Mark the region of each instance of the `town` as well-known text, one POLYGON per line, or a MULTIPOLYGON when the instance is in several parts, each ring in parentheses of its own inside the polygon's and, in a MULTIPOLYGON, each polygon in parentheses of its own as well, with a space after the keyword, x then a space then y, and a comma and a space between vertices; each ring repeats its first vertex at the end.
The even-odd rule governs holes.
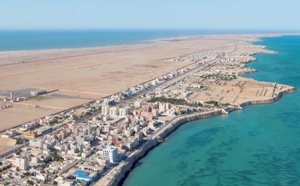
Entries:
MULTIPOLYGON (((253 45, 246 42, 238 42, 230 45, 241 45, 241 53, 235 46, 233 52, 222 52, 208 51, 174 57, 165 61, 175 61, 179 63, 192 62, 191 64, 179 69, 112 95, 98 99, 89 103, 32 121, 10 129, 1 133, 1 138, 5 139, 7 143, 12 143, 12 147, 1 152, 0 157, 0 185, 58 185, 62 186, 85 185, 109 185, 113 179, 116 168, 122 166, 125 160, 145 144, 156 137, 171 126, 176 118, 192 115, 207 114, 211 113, 224 114, 237 109, 242 109, 241 104, 253 99, 262 100, 275 98, 280 92, 290 88, 273 83, 259 83, 253 80, 247 80, 240 75, 254 72, 254 70, 247 67, 245 63, 255 60, 251 55, 258 52, 266 51, 262 46, 253 46, 253 52, 249 54, 242 49, 253 45), (247 99, 242 96, 246 91, 247 99), (248 92, 247 86, 251 86, 248 92)), ((11 91, 9 95, 3 99, 7 104, 3 105, 0 109, 10 109, 14 102, 21 102, 29 98, 17 96, 17 92, 11 91)), ((31 91, 31 97, 48 95, 47 90, 37 89, 31 91)))

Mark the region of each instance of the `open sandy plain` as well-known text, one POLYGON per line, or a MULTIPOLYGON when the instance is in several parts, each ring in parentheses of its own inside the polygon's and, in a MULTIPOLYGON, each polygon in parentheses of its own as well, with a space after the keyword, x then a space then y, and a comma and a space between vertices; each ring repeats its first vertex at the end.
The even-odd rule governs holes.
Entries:
POLYGON ((187 83, 194 84, 199 84, 203 87, 199 89, 195 88, 189 89, 194 93, 188 98, 193 101, 209 101, 214 100, 223 103, 235 104, 242 105, 246 103, 254 101, 256 103, 265 103, 279 95, 282 92, 289 91, 294 88, 290 86, 277 84, 276 82, 263 82, 248 78, 241 77, 245 73, 250 73, 255 72, 255 69, 250 69, 244 64, 256 60, 253 54, 260 53, 273 53, 276 51, 271 51, 262 46, 254 45, 250 43, 242 41, 237 41, 236 47, 231 56, 225 57, 217 64, 206 70, 196 73, 192 79, 191 77, 187 83), (236 79, 225 80, 224 76, 233 73, 237 75, 236 79), (204 76, 208 74, 215 75, 215 77, 208 78, 204 76))
POLYGON ((154 78, 158 76, 189 64, 183 63, 164 61, 164 59, 171 58, 185 54, 194 53, 207 50, 226 51, 230 51, 234 46, 227 44, 235 41, 240 38, 236 36, 204 36, 202 37, 193 37, 164 40, 147 44, 99 48, 59 50, 37 51, 12 52, 0 53, 0 91, 21 89, 26 88, 42 88, 50 90, 59 89, 65 91, 94 95, 103 96, 109 95, 154 78))
POLYGON ((0 137, 0 154, 12 148, 16 145, 16 140, 8 138, 4 138, 0 137))
MULTIPOLYGON (((59 89, 59 93, 74 95, 80 95, 84 97, 97 98, 109 95, 126 89, 130 87, 152 79, 164 74, 191 64, 191 62, 173 62, 164 60, 179 56, 208 50, 213 51, 226 52, 233 51, 237 45, 228 43, 235 43, 238 41, 253 41, 259 36, 251 35, 226 35, 218 36, 209 36, 185 37, 161 40, 144 44, 95 48, 31 51, 9 52, 0 53, 0 94, 4 91, 11 91, 29 88, 35 88, 51 90, 59 89)), ((57 112, 66 108, 81 104, 91 100, 76 98, 72 99, 54 98, 41 100, 37 102, 31 100, 17 104, 13 104, 13 107, 5 110, 0 110, 0 130, 12 127, 31 120, 57 112), (32 105, 41 105, 41 107, 33 108, 32 105)), ((8 104, 0 101, 0 105, 8 104)))
POLYGON ((61 111, 82 104, 89 102, 91 100, 81 99, 76 98, 74 99, 52 98, 46 98, 42 100, 31 100, 15 103, 9 103, 0 101, 0 106, 8 104, 12 105, 12 107, 2 110, 0 110, 0 131, 4 130, 11 127, 19 125, 23 123, 38 119, 61 111))
MULTIPOLYGON (((287 91, 293 89, 293 87, 285 85, 276 84, 276 82, 263 82, 248 78, 245 78, 239 75, 237 79, 229 80, 216 79, 196 78, 199 83, 205 87, 199 90, 193 90, 193 94, 191 95, 190 99, 196 101, 207 101, 212 100, 224 103, 236 104, 240 105, 251 101, 262 102, 273 98, 283 91, 287 91)), ((237 54, 233 57, 228 57, 227 62, 224 61, 212 67, 208 72, 216 74, 217 70, 221 74, 231 74, 232 72, 241 75, 248 72, 254 72, 254 69, 245 68, 245 64, 256 59, 252 55, 258 53, 274 53, 274 51, 268 50, 261 46, 254 45, 240 41, 237 44, 235 51, 237 54)), ((207 72, 202 71, 199 75, 204 74, 207 72)))
POLYGON ((279 94, 279 92, 288 90, 292 88, 292 87, 284 85, 276 84, 275 88, 275 83, 265 82, 259 82, 252 79, 242 78, 244 77, 240 77, 235 80, 229 81, 219 80, 216 84, 216 80, 207 80, 203 82, 206 88, 198 90, 193 90, 194 93, 190 96, 190 99, 196 101, 208 101, 213 100, 224 103, 236 104, 240 105, 247 102, 254 101, 264 101, 270 99, 279 94))

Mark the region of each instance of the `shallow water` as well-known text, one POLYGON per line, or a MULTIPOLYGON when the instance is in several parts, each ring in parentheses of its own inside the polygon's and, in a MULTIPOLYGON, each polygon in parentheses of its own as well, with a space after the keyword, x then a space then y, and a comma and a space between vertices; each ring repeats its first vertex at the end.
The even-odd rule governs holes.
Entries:
MULTIPOLYGON (((182 185, 186 186, 205 185, 244 185, 300 185, 300 93, 296 92, 285 96, 280 101, 271 104, 250 106, 241 111, 234 112, 227 116, 220 116, 209 119, 196 121, 185 124, 176 131, 162 144, 150 152, 129 175, 124 184, 126 186, 171 186, 182 185)), ((258 80, 275 82, 290 85, 300 89, 300 36, 286 36, 276 38, 265 38, 259 44, 267 45, 269 49, 277 51, 277 54, 256 54, 257 61, 248 65, 258 70, 258 73, 246 75, 258 80)))

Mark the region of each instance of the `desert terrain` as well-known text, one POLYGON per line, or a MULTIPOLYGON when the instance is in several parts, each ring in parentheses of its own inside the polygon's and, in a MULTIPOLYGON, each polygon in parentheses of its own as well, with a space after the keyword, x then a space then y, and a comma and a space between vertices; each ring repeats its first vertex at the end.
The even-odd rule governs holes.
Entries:
POLYGON ((167 40, 146 44, 100 48, 84 49, 57 50, 41 51, 9 52, 0 54, 0 91, 9 90, 15 90, 25 88, 59 89, 65 91, 69 91, 73 93, 96 95, 100 97, 109 95, 126 89, 132 86, 154 78, 165 73, 175 70, 189 64, 165 61, 165 59, 190 53, 194 53, 206 50, 213 50, 224 51, 231 50, 232 46, 226 45, 230 42, 233 42, 236 38, 229 36, 207 36, 201 37, 185 38, 173 40, 167 40))
MULTIPOLYGON (((128 88, 181 68, 193 63, 192 61, 178 62, 167 60, 179 56, 207 51, 216 52, 248 51, 250 49, 244 47, 240 50, 238 42, 251 42, 257 40, 258 36, 254 35, 216 35, 212 36, 185 37, 164 39, 144 44, 117 46, 94 48, 72 49, 29 51, 5 52, 0 53, 0 94, 9 91, 16 91, 31 88, 35 89, 56 90, 58 94, 73 96, 72 98, 58 97, 49 97, 39 100, 29 100, 19 103, 14 103, 0 102, 0 106, 7 104, 13 105, 12 107, 4 110, 0 110, 0 130, 2 130, 19 125, 26 122, 61 111, 68 108, 78 105, 128 89, 128 88)), ((194 98, 201 97, 200 93, 194 98)), ((222 95, 217 97, 222 100, 222 95)))

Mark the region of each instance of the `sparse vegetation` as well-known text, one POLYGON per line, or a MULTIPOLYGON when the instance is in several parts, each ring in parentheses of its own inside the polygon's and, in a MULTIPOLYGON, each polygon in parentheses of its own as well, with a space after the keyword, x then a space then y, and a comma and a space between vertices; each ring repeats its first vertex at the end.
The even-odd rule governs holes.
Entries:
POLYGON ((65 160, 56 153, 58 152, 54 152, 54 154, 52 156, 54 161, 64 162, 63 161, 65 160))
POLYGON ((20 155, 21 151, 19 150, 15 152, 16 155, 20 155))
POLYGON ((210 79, 214 79, 223 80, 230 81, 234 79, 237 79, 237 76, 234 74, 224 74, 218 73, 216 74, 207 74, 200 76, 203 78, 210 79))
POLYGON ((226 104, 222 103, 212 100, 210 101, 206 101, 205 104, 212 105, 214 107, 223 108, 229 105, 230 104, 226 104))
POLYGON ((43 96, 39 95, 40 96, 32 96, 28 97, 28 99, 37 101, 41 101, 46 99, 48 99, 43 96))
POLYGON ((147 101, 152 103, 155 102, 169 103, 175 105, 183 105, 193 107, 200 107, 204 106, 200 103, 190 103, 183 99, 170 98, 160 97, 155 97, 157 98, 153 98, 147 101))
POLYGON ((34 182, 30 180, 27 180, 27 184, 30 185, 34 185, 34 182))
POLYGON ((26 172, 22 174, 26 177, 34 175, 28 172, 26 172))

